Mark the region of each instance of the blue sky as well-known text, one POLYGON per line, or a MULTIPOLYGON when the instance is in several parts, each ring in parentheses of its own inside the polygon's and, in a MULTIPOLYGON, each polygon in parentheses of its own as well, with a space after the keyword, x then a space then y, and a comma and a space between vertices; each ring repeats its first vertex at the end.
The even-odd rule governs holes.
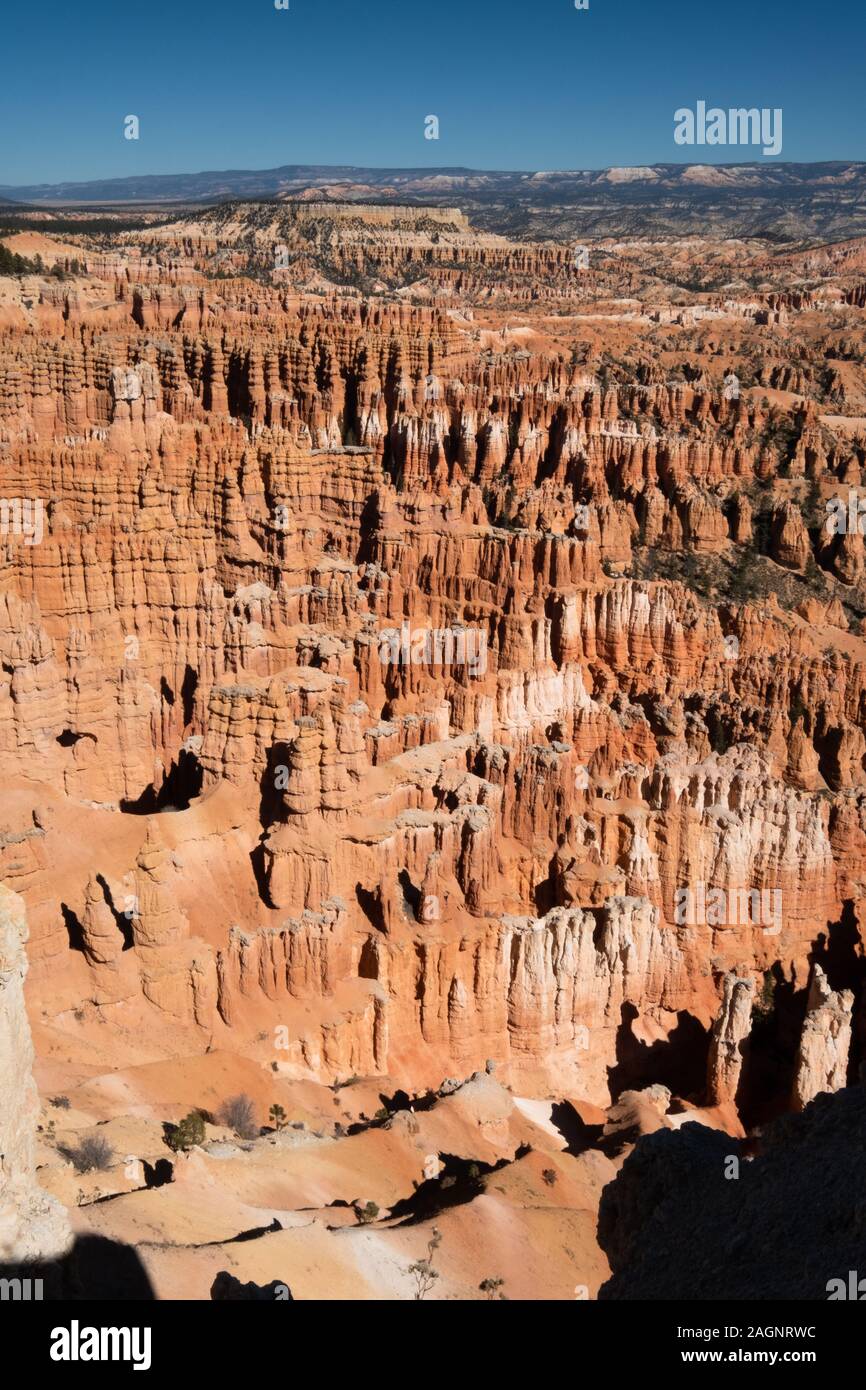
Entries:
POLYGON ((674 109, 694 105, 781 107, 785 115, 782 160, 866 159, 866 104, 863 100, 866 9, 862 0, 691 0, 590 0, 589 11, 575 11, 574 0, 290 0, 289 10, 276 11, 272 0, 143 0, 139 3, 45 0, 8 9, 4 20, 5 58, 0 86, 0 183, 9 184, 306 163, 544 169, 686 161, 723 162, 756 157, 750 148, 703 147, 695 152, 673 143, 674 109), (140 140, 123 139, 123 119, 131 113, 140 118, 140 140), (439 116, 440 140, 424 140, 424 117, 439 116))

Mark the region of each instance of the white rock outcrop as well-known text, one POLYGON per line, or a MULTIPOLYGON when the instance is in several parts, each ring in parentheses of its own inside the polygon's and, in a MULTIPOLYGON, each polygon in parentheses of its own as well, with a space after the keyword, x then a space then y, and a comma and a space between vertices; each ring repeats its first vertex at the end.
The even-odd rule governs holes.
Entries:
POLYGON ((817 1095, 823 1092, 835 1092, 845 1087, 851 1039, 854 996, 851 990, 832 991, 821 966, 816 964, 813 971, 797 1061, 794 1086, 794 1107, 800 1111, 817 1095))
POLYGON ((744 1048, 750 1033, 755 982, 750 978, 741 978, 732 970, 724 976, 721 1006, 712 1028, 709 1049, 707 1087, 709 1104, 716 1105, 735 1101, 744 1058, 744 1048))
POLYGON ((57 1200, 40 1189, 36 1177, 36 1131, 39 1103, 32 1072, 34 1056, 31 1034, 25 1007, 23 985, 28 966, 25 945, 28 935, 23 899, 0 884, 0 1264, 17 1264, 58 1258, 71 1246, 71 1234, 65 1210, 57 1200))

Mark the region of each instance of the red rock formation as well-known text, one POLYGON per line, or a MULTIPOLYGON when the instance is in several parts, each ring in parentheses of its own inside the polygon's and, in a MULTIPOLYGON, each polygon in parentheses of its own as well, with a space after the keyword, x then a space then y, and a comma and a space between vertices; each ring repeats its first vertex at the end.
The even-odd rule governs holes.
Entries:
MULTIPOLYGON (((719 1105, 733 1100, 751 980, 774 966, 797 992, 805 989, 814 944, 861 894, 866 642, 848 623, 861 595, 862 536, 822 536, 813 499, 856 484, 864 448, 832 430, 813 399, 783 411, 754 387, 726 393, 699 316, 680 325, 694 360, 669 371, 647 347, 670 328, 630 309, 569 352, 546 308, 585 295, 565 248, 479 235, 449 210, 320 209, 224 209, 153 230, 152 256, 131 243, 93 255, 74 299, 48 283, 21 322, 0 325, 0 440, 7 497, 41 501, 43 535, 4 534, 0 629, 0 768, 11 790, 1 858, 31 909, 32 998, 49 1012, 133 1010, 143 1040, 177 1027, 189 1048, 245 1049, 262 1031, 289 1030, 277 1064, 330 1078, 403 1068, 419 1087, 492 1057, 532 1093, 564 1085, 601 1104, 624 1037, 673 1038, 679 1013, 695 1021, 709 1053, 709 1092, 719 1105), (396 285, 417 269, 433 299, 300 293, 319 255, 336 275, 396 285), (216 264, 257 271, 276 243, 288 246, 290 265, 254 279, 210 279, 216 264), (699 887, 726 909, 679 921, 677 895, 699 887), (617 370, 592 355, 606 333, 617 370)), ((761 315, 809 316, 809 302, 713 306, 712 330, 734 354, 745 317, 770 356, 781 340, 761 315)), ((795 387, 811 391, 814 362, 795 387)))

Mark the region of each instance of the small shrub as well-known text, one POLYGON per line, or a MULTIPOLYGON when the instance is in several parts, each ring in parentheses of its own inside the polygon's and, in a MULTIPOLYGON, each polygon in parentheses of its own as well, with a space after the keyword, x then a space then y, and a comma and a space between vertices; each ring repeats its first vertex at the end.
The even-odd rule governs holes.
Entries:
POLYGON ((202 1111, 192 1110, 169 1134, 166 1141, 171 1149, 175 1152, 184 1152, 195 1146, 203 1144, 205 1137, 205 1119, 202 1111))
POLYGON ((58 1096, 50 1099, 50 1103, 53 1107, 58 1109, 67 1110, 71 1108, 71 1102, 67 1096, 58 1096))
POLYGON ((276 1103, 271 1105, 269 1112, 269 1118, 274 1128, 279 1131, 287 1125, 287 1114, 283 1107, 276 1103))
POLYGON ((258 1136, 258 1127, 255 1121, 254 1104, 250 1097, 244 1094, 239 1094, 227 1099, 223 1104, 218 1113, 218 1122, 226 1127, 232 1129, 239 1138, 249 1140, 258 1136))
POLYGON ((67 1150, 67 1154, 78 1173, 86 1173, 96 1170, 105 1171, 111 1164, 114 1157, 113 1149, 104 1136, 97 1134, 92 1134, 84 1137, 78 1145, 67 1150))
POLYGON ((775 1006, 776 980, 771 970, 764 970, 762 986, 753 1003, 753 1014, 757 1015, 759 1020, 768 1020, 772 1016, 775 1006))
POLYGON ((423 1301, 426 1294, 432 1289, 440 1274, 433 1266, 433 1257, 441 1242, 441 1233, 433 1226, 428 1244, 426 1258, 417 1261, 409 1267, 409 1272, 415 1283, 415 1301, 423 1301))
POLYGON ((369 1201, 362 1206, 356 1205, 355 1210, 357 1219, 359 1224, 368 1224, 374 1221, 378 1218, 380 1210, 379 1206, 373 1201, 369 1201))
POLYGON ((489 1277, 480 1282, 479 1289, 486 1294, 488 1300, 492 1301, 499 1298, 504 1300, 505 1296, 501 1291, 505 1281, 500 1277, 489 1277))
POLYGON ((549 1186, 553 1187, 557 1180, 557 1174, 555 1170, 549 1168, 542 1170, 542 1177, 544 1182, 549 1186))

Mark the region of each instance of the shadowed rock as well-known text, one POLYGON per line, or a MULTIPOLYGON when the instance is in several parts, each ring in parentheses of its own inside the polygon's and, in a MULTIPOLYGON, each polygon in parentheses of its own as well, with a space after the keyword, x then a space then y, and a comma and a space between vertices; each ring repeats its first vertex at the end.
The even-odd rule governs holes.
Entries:
POLYGON ((252 1281, 244 1284, 227 1271, 221 1271, 213 1281, 210 1293, 212 1301, 294 1301, 288 1285, 275 1280, 267 1285, 261 1286, 252 1281))

